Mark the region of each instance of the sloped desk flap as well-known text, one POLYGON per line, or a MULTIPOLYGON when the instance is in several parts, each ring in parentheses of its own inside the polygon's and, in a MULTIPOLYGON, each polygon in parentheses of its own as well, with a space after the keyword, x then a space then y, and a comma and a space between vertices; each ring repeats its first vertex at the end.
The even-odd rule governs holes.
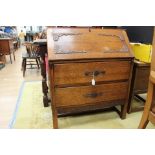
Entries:
POLYGON ((133 56, 129 42, 125 31, 120 29, 93 29, 89 30, 88 28, 57 28, 48 28, 48 54, 49 60, 55 61, 58 60, 81 59, 83 58, 88 59, 97 58, 95 59, 106 58, 132 58, 133 56))

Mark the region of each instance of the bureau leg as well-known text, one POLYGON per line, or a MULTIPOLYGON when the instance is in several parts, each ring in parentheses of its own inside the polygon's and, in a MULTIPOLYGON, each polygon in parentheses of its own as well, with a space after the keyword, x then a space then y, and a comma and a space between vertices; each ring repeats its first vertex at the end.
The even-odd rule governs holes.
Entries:
POLYGON ((58 117, 56 108, 52 107, 53 119, 53 129, 58 129, 58 117))
POLYGON ((126 118, 127 108, 127 104, 123 104, 125 105, 121 105, 121 116, 120 114, 121 119, 125 119, 126 118))
POLYGON ((134 95, 133 91, 129 97, 128 105, 127 110, 128 113, 130 114, 132 111, 132 103, 134 95))
POLYGON ((131 80, 130 82, 129 86, 130 84, 129 89, 128 103, 127 109, 127 112, 130 114, 132 111, 132 103, 134 95, 134 88, 135 82, 136 70, 137 66, 134 62, 133 67, 133 69, 131 73, 131 78, 130 76, 131 80))

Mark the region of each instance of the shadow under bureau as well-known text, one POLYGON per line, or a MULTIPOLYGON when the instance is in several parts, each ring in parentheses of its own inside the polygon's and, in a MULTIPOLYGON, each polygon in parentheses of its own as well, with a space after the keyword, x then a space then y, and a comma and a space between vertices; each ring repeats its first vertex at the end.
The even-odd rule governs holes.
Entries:
POLYGON ((75 113, 83 111, 102 109, 112 107, 119 105, 121 106, 121 117, 123 120, 126 116, 129 94, 130 85, 132 69, 133 65, 133 57, 128 39, 125 31, 120 29, 99 29, 91 28, 93 29, 83 28, 51 28, 49 27, 47 31, 48 62, 49 66, 49 83, 51 98, 51 104, 53 116, 53 127, 58 129, 58 115, 66 113, 75 113))

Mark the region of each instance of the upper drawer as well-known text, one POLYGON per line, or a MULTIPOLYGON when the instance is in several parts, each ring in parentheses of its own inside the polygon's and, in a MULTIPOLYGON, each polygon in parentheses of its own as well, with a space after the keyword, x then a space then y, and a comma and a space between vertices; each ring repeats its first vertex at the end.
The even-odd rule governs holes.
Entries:
POLYGON ((129 79, 130 69, 131 62, 129 61, 111 61, 107 62, 96 62, 80 63, 76 63, 60 64, 56 64, 54 68, 54 79, 55 85, 72 84, 91 83, 93 76, 94 74, 94 78, 96 82, 103 81, 109 81, 122 80, 129 79))

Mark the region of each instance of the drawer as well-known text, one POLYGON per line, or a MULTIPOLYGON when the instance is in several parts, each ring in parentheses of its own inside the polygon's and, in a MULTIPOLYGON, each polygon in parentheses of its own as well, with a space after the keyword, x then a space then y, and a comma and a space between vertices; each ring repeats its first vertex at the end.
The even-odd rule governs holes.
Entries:
POLYGON ((130 69, 130 65, 131 65, 130 61, 111 61, 107 62, 96 62, 80 63, 76 63, 60 64, 56 64, 54 68, 54 79, 55 85, 72 84, 88 83, 91 82, 94 73, 95 82, 96 80, 97 82, 104 81, 109 81, 120 80, 129 79, 130 69))
POLYGON ((105 84, 98 85, 92 86, 73 87, 61 88, 55 88, 55 102, 57 107, 70 106, 75 106, 87 104, 97 103, 105 101, 111 101, 125 99, 127 95, 128 82, 122 82, 121 83, 105 84))

